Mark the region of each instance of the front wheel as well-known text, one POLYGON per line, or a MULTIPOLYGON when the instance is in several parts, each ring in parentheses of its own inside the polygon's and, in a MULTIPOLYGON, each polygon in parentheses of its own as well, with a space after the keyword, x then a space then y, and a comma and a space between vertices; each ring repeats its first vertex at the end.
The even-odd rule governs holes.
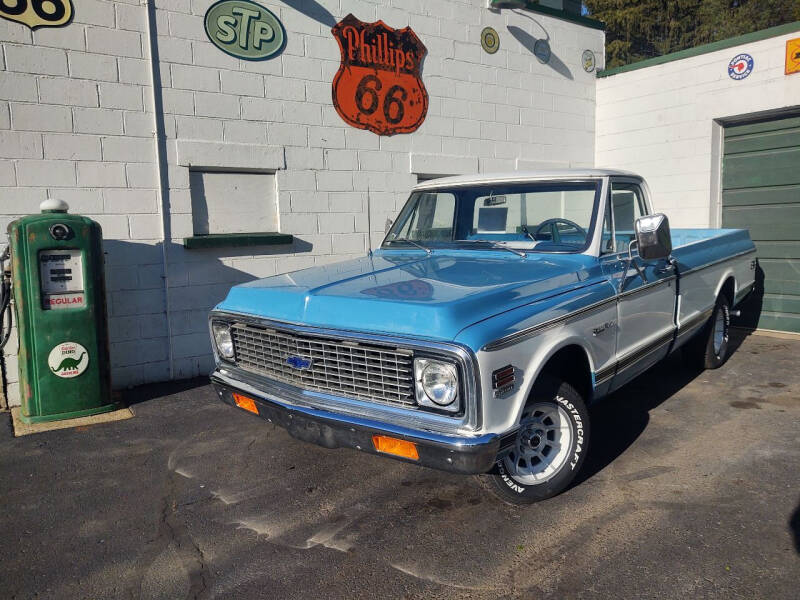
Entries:
POLYGON ((534 387, 533 395, 524 409, 513 447, 505 456, 498 459, 492 472, 479 478, 486 488, 505 502, 516 505, 533 503, 554 496, 567 488, 577 475, 585 459, 589 440, 589 416, 582 397, 570 384, 548 376, 543 376, 534 387))

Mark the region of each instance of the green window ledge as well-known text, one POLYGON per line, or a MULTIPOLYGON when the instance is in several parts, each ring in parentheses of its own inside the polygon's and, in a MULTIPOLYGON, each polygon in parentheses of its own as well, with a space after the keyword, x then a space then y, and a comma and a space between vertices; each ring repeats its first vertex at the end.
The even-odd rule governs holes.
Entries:
POLYGON ((289 234, 285 234, 274 232, 265 232, 261 233, 241 233, 197 235, 189 237, 183 238, 183 246, 188 249, 214 248, 221 247, 260 246, 263 245, 283 245, 292 244, 293 240, 293 236, 289 234))

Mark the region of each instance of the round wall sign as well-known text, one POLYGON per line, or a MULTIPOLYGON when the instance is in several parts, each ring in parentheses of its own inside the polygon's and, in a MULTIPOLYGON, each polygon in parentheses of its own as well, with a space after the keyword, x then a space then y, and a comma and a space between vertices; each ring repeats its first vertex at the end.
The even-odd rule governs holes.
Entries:
POLYGON ((587 49, 583 51, 582 58, 582 63, 583 69, 588 73, 592 73, 595 69, 595 56, 592 51, 587 49))
POLYGON ((741 80, 747 77, 752 72, 754 65, 754 61, 752 56, 746 53, 742 53, 734 57, 728 64, 728 73, 731 78, 735 80, 741 80))
POLYGON ((87 369, 89 362, 89 356, 86 348, 80 344, 73 342, 63 342, 52 349, 48 357, 48 365, 52 372, 57 376, 63 378, 71 378, 79 376, 87 369))
POLYGON ((485 27, 481 33, 481 43, 483 50, 490 54, 493 54, 497 52, 499 48, 499 36, 496 30, 491 27, 485 27))
POLYGON ((286 39, 286 33, 283 25, 270 10, 249 0, 220 0, 209 7, 205 15, 205 30, 209 40, 225 53, 244 60, 256 61, 270 58, 278 54, 283 50, 286 39))
POLYGON ((541 63, 548 63, 551 57, 551 49, 548 41, 544 39, 538 39, 534 45, 534 54, 541 63))

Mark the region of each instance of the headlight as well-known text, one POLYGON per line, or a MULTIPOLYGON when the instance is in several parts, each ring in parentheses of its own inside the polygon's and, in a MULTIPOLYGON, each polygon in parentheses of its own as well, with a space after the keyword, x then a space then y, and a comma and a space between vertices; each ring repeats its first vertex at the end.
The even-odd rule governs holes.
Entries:
POLYGON ((456 367, 453 363, 434 359, 420 358, 414 361, 416 389, 416 398, 419 405, 430 407, 451 412, 459 411, 458 392, 458 377, 456 367))
POLYGON ((213 321, 212 324, 212 330, 215 344, 220 355, 225 358, 230 359, 234 359, 234 349, 229 325, 225 323, 217 321, 213 321))

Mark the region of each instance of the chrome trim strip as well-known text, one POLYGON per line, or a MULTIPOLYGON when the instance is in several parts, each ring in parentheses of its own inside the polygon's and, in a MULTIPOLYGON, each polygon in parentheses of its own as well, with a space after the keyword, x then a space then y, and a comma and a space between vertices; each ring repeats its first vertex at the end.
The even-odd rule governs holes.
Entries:
POLYGON ((616 371, 617 364, 612 362, 612 364, 600 370, 595 373, 595 388, 599 385, 604 383, 613 377, 616 371))
POLYGON ((503 348, 537 334, 541 331, 550 328, 575 317, 599 308, 605 304, 648 290, 656 286, 672 281, 689 274, 721 263, 730 260, 756 252, 754 248, 711 263, 685 271, 679 271, 677 275, 666 277, 624 292, 619 295, 578 310, 527 328, 485 344, 481 349, 488 352, 503 348))
POLYGON ((688 333, 705 324, 713 312, 713 307, 703 311, 679 325, 677 336, 680 337, 688 333))
POLYGON ((264 327, 293 331, 304 334, 330 338, 367 342, 379 345, 405 348, 429 354, 440 355, 456 361, 464 375, 463 379, 465 406, 464 416, 458 417, 444 416, 417 408, 403 408, 308 390, 275 381, 253 373, 221 359, 214 350, 218 369, 223 369, 243 381, 249 381, 257 392, 262 387, 275 386, 282 395, 296 398, 300 404, 319 407, 382 419, 407 422, 411 420, 419 422, 419 426, 444 431, 478 430, 482 425, 481 392, 477 359, 469 348, 461 344, 408 338, 343 330, 338 330, 286 323, 258 317, 253 315, 223 311, 212 311, 209 316, 209 328, 212 320, 246 323, 264 327))
POLYGON ((544 330, 558 325, 563 322, 567 321, 602 308, 607 304, 618 301, 621 298, 636 294, 647 290, 658 285, 674 280, 677 277, 673 275, 667 278, 661 279, 625 292, 622 294, 595 303, 567 314, 549 320, 508 335, 488 343, 480 349, 488 352, 500 349, 533 336, 544 330))
POLYGON ((546 329, 554 327, 563 322, 594 311, 598 310, 606 305, 617 301, 617 296, 600 301, 567 314, 549 320, 508 335, 488 343, 484 345, 481 349, 487 352, 498 350, 533 336, 546 329))
POLYGON ((449 435, 431 430, 424 430, 397 425, 382 421, 376 421, 366 417, 338 412, 331 412, 303 403, 294 403, 296 396, 287 397, 279 391, 277 396, 269 385, 263 391, 227 374, 226 370, 218 369, 210 376, 231 387, 262 397, 282 407, 296 411, 312 417, 319 418, 369 429, 378 429, 385 432, 404 437, 416 438, 434 444, 446 445, 457 448, 467 448, 487 444, 498 438, 497 434, 491 433, 468 435, 461 432, 456 435, 449 435))
POLYGON ((726 258, 721 259, 682 271, 679 270, 679 275, 682 276, 686 275, 720 264, 729 260, 731 260, 758 252, 755 248, 749 250, 743 251, 726 258))
POLYGON ((675 329, 663 335, 644 347, 633 351, 627 355, 618 360, 616 374, 633 366, 640 360, 651 354, 674 340, 675 329))
POLYGON ((605 383, 621 372, 635 365, 640 360, 651 354, 674 340, 675 332, 673 330, 650 343, 644 347, 633 351, 611 365, 602 369, 595 373, 595 388, 605 383))
MULTIPOLYGON (((625 291, 618 295, 618 298, 622 298, 642 292, 657 286, 677 279, 677 275, 671 275, 671 276, 655 280, 649 283, 644 284, 636 288, 625 291)), ((631 278, 639 278, 638 274, 631 278)))

